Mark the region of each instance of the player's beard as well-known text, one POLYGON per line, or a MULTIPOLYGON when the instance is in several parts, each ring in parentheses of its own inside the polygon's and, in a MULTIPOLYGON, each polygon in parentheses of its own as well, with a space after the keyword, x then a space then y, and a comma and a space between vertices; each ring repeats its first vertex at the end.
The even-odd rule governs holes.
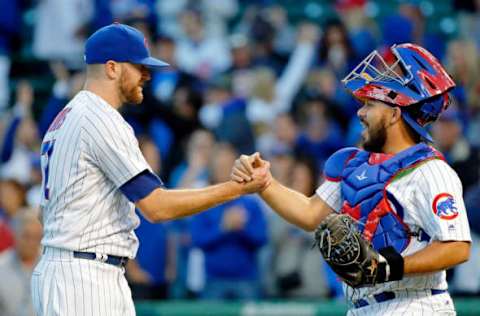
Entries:
POLYGON ((143 100, 143 81, 139 81, 138 83, 134 84, 128 81, 128 77, 126 75, 122 74, 120 81, 120 90, 125 99, 127 103, 140 104, 143 100))
POLYGON ((377 124, 371 125, 366 125, 366 133, 362 135, 362 146, 366 151, 379 153, 383 151, 384 146, 386 142, 387 135, 385 125, 383 117, 377 124))

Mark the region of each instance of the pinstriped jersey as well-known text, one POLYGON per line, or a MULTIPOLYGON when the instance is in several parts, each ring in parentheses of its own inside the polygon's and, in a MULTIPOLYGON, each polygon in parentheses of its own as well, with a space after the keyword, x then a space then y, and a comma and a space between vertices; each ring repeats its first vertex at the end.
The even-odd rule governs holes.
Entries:
MULTIPOLYGON (((392 194, 404 210, 404 221, 412 232, 418 232, 420 228, 430 236, 431 240, 448 241, 471 241, 466 211, 462 195, 462 185, 455 171, 443 160, 436 159, 426 161, 418 166, 411 172, 395 180, 387 186, 387 191, 392 194)), ((417 289, 447 289, 446 275, 445 271, 405 277, 403 280, 390 282, 367 288, 353 289, 346 287, 347 297, 354 301, 361 298, 386 291, 417 289)), ((343 199, 340 187, 341 183, 327 180, 317 189, 316 194, 338 213, 342 209, 343 199)), ((413 237, 410 243, 401 255, 405 256, 415 253, 428 245, 429 241, 421 241, 413 237)), ((389 201, 392 208, 396 212, 394 204, 389 201)))
POLYGON ((100 97, 88 91, 80 91, 57 116, 50 126, 42 142, 42 157, 41 161, 43 177, 41 205, 44 229, 43 245, 71 250, 102 253, 133 258, 138 248, 138 240, 133 231, 139 224, 139 219, 134 211, 135 207, 119 190, 122 185, 144 170, 150 169, 140 150, 132 129, 117 111, 100 97))

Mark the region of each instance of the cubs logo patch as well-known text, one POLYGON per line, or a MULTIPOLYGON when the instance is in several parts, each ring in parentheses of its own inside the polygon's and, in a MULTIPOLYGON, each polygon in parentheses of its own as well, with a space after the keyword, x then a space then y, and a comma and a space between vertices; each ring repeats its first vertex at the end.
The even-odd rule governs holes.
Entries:
POLYGON ((452 195, 448 193, 441 193, 436 196, 433 201, 432 206, 433 211, 436 215, 442 219, 449 220, 456 218, 458 215, 458 211, 456 206, 456 202, 452 195))

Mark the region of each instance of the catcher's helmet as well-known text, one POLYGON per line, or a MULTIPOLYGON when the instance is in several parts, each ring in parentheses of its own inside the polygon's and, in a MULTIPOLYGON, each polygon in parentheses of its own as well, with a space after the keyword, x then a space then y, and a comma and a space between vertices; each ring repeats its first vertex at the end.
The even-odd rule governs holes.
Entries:
POLYGON ((427 124, 436 120, 442 111, 448 107, 449 103, 448 92, 456 85, 439 62, 430 52, 415 44, 406 43, 398 45, 394 45, 389 49, 395 59, 391 62, 386 62, 382 56, 375 50, 370 54, 348 75, 342 81, 347 89, 357 98, 361 100, 369 99, 378 100, 394 106, 399 106, 402 110, 402 117, 421 137, 431 142, 432 138, 425 128, 427 124))

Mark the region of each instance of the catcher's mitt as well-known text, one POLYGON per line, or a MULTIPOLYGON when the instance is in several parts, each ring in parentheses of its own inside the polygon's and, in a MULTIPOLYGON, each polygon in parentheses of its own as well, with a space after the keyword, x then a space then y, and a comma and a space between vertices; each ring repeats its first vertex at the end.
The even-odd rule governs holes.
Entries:
POLYGON ((393 247, 382 248, 378 253, 368 241, 363 238, 354 221, 349 215, 332 213, 326 217, 315 231, 315 244, 318 248, 326 261, 339 277, 350 286, 355 288, 365 286, 372 286, 379 283, 396 280, 400 280, 403 276, 403 257, 395 251, 393 247))

